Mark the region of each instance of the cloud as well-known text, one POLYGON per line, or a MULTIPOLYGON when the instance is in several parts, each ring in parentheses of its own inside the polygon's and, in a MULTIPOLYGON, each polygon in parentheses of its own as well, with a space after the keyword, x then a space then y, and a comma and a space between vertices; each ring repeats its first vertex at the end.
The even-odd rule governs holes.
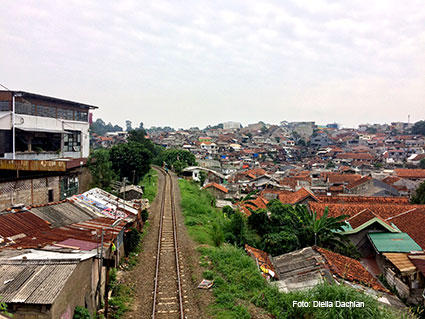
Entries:
POLYGON ((231 118, 247 123, 265 119, 278 122, 285 117, 301 119, 305 117, 313 120, 346 122, 352 125, 374 119, 399 120, 403 101, 407 101, 412 114, 419 114, 422 107, 423 95, 420 91, 425 63, 423 57, 425 34, 423 27, 425 12, 422 1, 409 0, 402 3, 391 0, 366 3, 355 1, 238 1, 118 1, 20 1, 4 0, 0 14, 0 28, 5 31, 0 46, 1 82, 13 88, 101 105, 96 115, 120 124, 129 117, 135 122, 143 121, 146 125, 203 126, 231 118), (362 117, 348 116, 344 109, 355 107, 362 117), (374 115, 372 109, 381 110, 374 115))

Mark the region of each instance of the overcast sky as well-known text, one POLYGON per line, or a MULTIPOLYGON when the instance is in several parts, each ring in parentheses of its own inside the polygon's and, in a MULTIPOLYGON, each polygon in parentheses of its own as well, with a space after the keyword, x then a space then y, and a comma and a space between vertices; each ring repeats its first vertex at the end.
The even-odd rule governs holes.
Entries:
POLYGON ((48 1, 2 0, 0 14, 0 82, 13 90, 22 90, 97 105, 94 117, 123 126, 126 119, 132 120, 134 126, 143 121, 146 126, 201 127, 231 120, 249 124, 260 120, 270 123, 309 120, 321 124, 336 122, 352 127, 362 123, 380 123, 407 120, 409 113, 413 122, 425 118, 425 6, 423 0, 341 1, 310 0, 284 1, 236 0, 134 1, 84 0, 48 1))

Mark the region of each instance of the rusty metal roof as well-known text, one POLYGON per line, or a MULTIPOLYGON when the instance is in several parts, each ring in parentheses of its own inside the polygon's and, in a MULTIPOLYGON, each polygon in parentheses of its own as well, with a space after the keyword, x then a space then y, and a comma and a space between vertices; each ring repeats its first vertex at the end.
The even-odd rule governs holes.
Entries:
POLYGON ((409 256, 408 256, 411 262, 415 265, 418 270, 422 272, 423 275, 425 275, 425 254, 421 253, 423 254, 409 254, 409 256))
POLYGON ((76 239, 93 243, 100 243, 100 235, 103 228, 105 230, 104 237, 104 241, 105 245, 109 243, 115 239, 126 223, 125 221, 121 221, 117 226, 113 228, 111 227, 115 220, 107 218, 99 218, 62 227, 50 229, 35 229, 27 234, 27 236, 22 238, 17 238, 14 243, 7 246, 7 248, 15 249, 19 247, 24 249, 27 248, 39 248, 43 247, 64 241, 68 239, 76 239))
POLYGON ((49 229, 49 223, 28 211, 12 213, 13 212, 0 213, 0 236, 7 237, 14 236, 20 234, 27 234, 35 229, 44 230, 49 229))
POLYGON ((65 285, 68 279, 76 268, 76 264, 70 264, 68 261, 64 264, 39 264, 20 262, 14 264, 0 264, 0 293, 3 302, 10 303, 43 304, 53 304, 55 300, 65 285))

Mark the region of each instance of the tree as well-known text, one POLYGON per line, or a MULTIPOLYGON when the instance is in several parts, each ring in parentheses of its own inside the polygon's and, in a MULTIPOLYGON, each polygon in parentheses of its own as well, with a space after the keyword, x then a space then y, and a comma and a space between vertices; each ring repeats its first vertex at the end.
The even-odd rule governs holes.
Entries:
POLYGON ((412 131, 413 134, 418 134, 425 135, 425 121, 423 120, 422 120, 415 123, 414 124, 411 131, 412 131))
POLYGON ((192 166, 196 165, 196 159, 194 155, 190 152, 186 150, 176 149, 168 149, 159 154, 158 160, 156 162, 160 165, 165 162, 167 166, 172 167, 177 174, 180 174, 184 168, 188 166, 192 166))
POLYGON ((207 173, 204 171, 200 171, 199 174, 199 178, 201 187, 203 186, 207 177, 207 173))
POLYGON ((300 244, 297 235, 289 229, 284 229, 276 233, 269 233, 264 236, 263 239, 267 248, 267 252, 275 256, 278 255, 293 251, 300 248, 300 244))
POLYGON ((420 161, 419 166, 421 169, 425 169, 425 158, 420 161))
POLYGON ((96 121, 91 124, 90 128, 91 132, 101 136, 105 135, 108 132, 115 132, 124 130, 121 127, 117 125, 113 126, 111 123, 105 124, 105 123, 101 118, 97 118, 96 121))
POLYGON ((414 204, 425 204, 425 182, 424 182, 420 184, 420 185, 416 190, 414 195, 411 198, 411 203, 414 204))
POLYGON ((376 134, 377 133, 377 129, 374 127, 367 127, 366 130, 366 132, 373 134, 376 134))
POLYGON ((233 243, 238 246, 243 246, 245 242, 246 234, 247 231, 246 226, 246 217, 240 211, 236 211, 232 216, 230 222, 229 229, 227 233, 227 240, 232 243, 233 243))
POLYGON ((348 239, 339 233, 343 229, 344 221, 347 216, 329 217, 327 209, 319 219, 316 213, 310 213, 305 205, 284 205, 278 200, 271 200, 267 206, 267 210, 261 210, 253 211, 248 218, 248 223, 249 229, 254 230, 261 238, 260 242, 264 242, 264 250, 274 255, 279 255, 300 248, 308 246, 317 245, 354 258, 358 258, 358 253, 355 247, 350 243, 348 239))
POLYGON ((112 147, 110 151, 110 157, 112 164, 112 168, 119 174, 120 178, 126 177, 129 181, 133 181, 137 184, 140 179, 149 171, 152 158, 152 153, 140 143, 130 141, 129 143, 123 144, 119 144, 112 147))
POLYGON ((126 125, 126 131, 129 132, 132 130, 132 122, 129 120, 127 120, 125 121, 126 125))
POLYGON ((248 225, 253 229, 255 229, 258 234, 258 235, 263 236, 270 232, 271 232, 271 225, 270 220, 267 214, 267 210, 263 209, 259 209, 259 210, 252 211, 250 216, 248 218, 248 225))
POLYGON ((335 168, 336 166, 334 162, 333 161, 329 161, 326 166, 327 169, 331 168, 335 168))
POLYGON ((7 316, 12 316, 12 314, 11 314, 7 311, 7 307, 8 308, 6 303, 1 301, 2 297, 0 295, 0 314, 9 315, 7 316))
POLYGON ((97 187, 101 188, 105 190, 109 190, 111 182, 117 178, 112 168, 112 163, 110 160, 110 155, 109 150, 105 149, 99 149, 94 151, 93 151, 88 160, 88 167, 90 171, 92 178, 91 187, 97 187))
POLYGON ((138 130, 139 129, 140 130, 144 130, 144 126, 143 122, 140 122, 138 130))

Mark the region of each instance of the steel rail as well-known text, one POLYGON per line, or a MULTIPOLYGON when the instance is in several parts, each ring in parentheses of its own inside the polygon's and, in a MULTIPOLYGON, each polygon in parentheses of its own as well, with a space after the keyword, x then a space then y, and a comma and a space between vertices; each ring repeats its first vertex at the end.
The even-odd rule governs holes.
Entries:
POLYGON ((180 318, 184 319, 184 312, 183 303, 182 288, 180 271, 180 267, 178 255, 177 223, 174 198, 173 186, 173 182, 171 174, 160 167, 155 167, 164 175, 164 182, 162 198, 161 206, 160 211, 160 226, 158 235, 157 256, 155 276, 154 301, 153 302, 152 319, 155 319, 156 313, 156 305, 158 290, 158 283, 160 263, 160 257, 162 237, 163 222, 165 211, 165 206, 167 178, 169 178, 170 182, 171 215, 172 217, 173 232, 173 236, 175 255, 178 292, 179 305, 180 313, 180 318))
POLYGON ((173 233, 175 250, 175 254, 177 273, 178 292, 179 296, 180 315, 182 319, 184 318, 183 302, 182 293, 182 288, 180 274, 180 269, 178 257, 178 251, 177 230, 177 225, 175 208, 174 197, 173 187, 173 183, 171 175, 167 172, 170 178, 170 186, 171 206, 174 232, 173 233))
POLYGON ((163 169, 159 169, 164 175, 164 184, 163 188, 161 205, 160 212, 160 225, 158 235, 157 253, 156 264, 155 276, 154 289, 154 294, 152 315, 152 319, 156 318, 155 317, 156 309, 156 302, 158 290, 158 280, 159 270, 160 256, 161 242, 162 232, 164 209, 165 205, 166 189, 166 174, 161 170, 163 169))

